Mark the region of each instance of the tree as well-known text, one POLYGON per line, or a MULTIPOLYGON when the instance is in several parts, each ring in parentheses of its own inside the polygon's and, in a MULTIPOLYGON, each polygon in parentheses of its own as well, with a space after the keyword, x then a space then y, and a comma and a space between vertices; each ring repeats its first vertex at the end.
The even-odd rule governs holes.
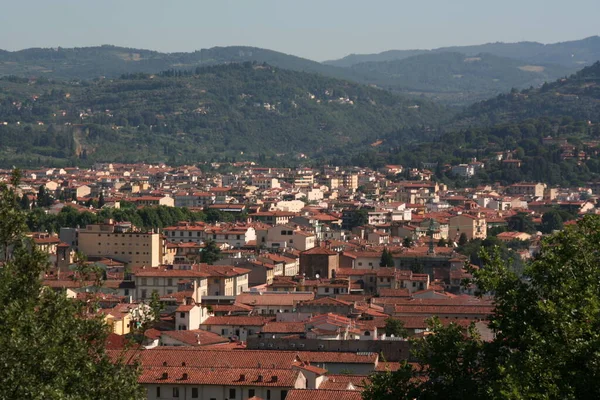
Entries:
POLYGON ((103 193, 100 193, 98 201, 98 208, 102 208, 105 204, 105 199, 103 193))
POLYGON ((3 253, 3 260, 7 261, 10 257, 13 247, 17 245, 22 239, 26 228, 26 221, 24 213, 19 209, 18 198, 13 188, 17 187, 20 181, 21 171, 14 170, 11 180, 11 189, 4 183, 0 183, 0 248, 3 253))
POLYGON ((18 209, 14 195, 4 185, 0 189, 0 216, 8 216, 16 225, 7 225, 5 218, 0 218, 0 236, 13 246, 12 256, 0 270, 0 362, 3 372, 0 376, 0 399, 144 399, 143 389, 137 384, 137 370, 110 358, 104 348, 109 331, 101 317, 89 317, 87 304, 82 301, 67 298, 66 294, 43 287, 40 278, 48 266, 48 257, 25 239, 23 233, 24 217, 18 209))
POLYGON ((395 265, 393 257, 391 252, 386 248, 384 248, 379 265, 381 266, 379 267, 394 267, 395 265))
POLYGON ((412 366, 405 361, 403 361, 395 372, 388 369, 382 372, 373 374, 369 377, 369 381, 365 383, 364 391, 362 393, 363 400, 388 400, 415 399, 419 393, 419 389, 414 378, 414 372, 412 366))
POLYGON ((494 293, 494 308, 487 322, 494 335, 492 341, 484 341, 478 335, 473 323, 468 329, 452 323, 444 327, 436 318, 430 321, 430 335, 413 340, 413 355, 419 362, 420 368, 412 368, 409 377, 402 375, 378 378, 365 388, 365 400, 377 399, 372 394, 396 390, 401 393, 411 389, 410 398, 485 399, 600 399, 600 387, 596 383, 600 378, 600 270, 597 266, 600 262, 600 215, 586 216, 575 225, 543 239, 539 256, 525 266, 522 278, 511 270, 512 266, 503 259, 498 248, 490 252, 482 251, 483 268, 470 270, 474 277, 473 281, 482 293, 494 293), (426 367, 427 378, 414 383, 426 367))
POLYGON ((551 233, 556 230, 562 230, 564 222, 562 216, 558 210, 549 210, 542 215, 542 223, 540 229, 543 233, 551 233))
POLYGON ((467 235, 463 232, 459 235, 458 245, 462 247, 468 243, 468 240, 467 235))
POLYGON ((350 228, 367 225, 368 223, 368 211, 365 209, 360 209, 352 212, 351 218, 350 221, 350 228))
POLYGON ((411 237, 407 236, 406 236, 403 241, 403 247, 411 248, 409 247, 411 247, 413 243, 413 239, 411 237))
POLYGON ((518 212, 518 213, 510 217, 507 222, 508 224, 508 228, 510 231, 514 231, 530 233, 535 233, 536 231, 535 225, 530 214, 522 212, 518 212))
POLYGON ((213 240, 210 240, 205 243, 205 247, 202 249, 201 256, 201 262, 203 263, 212 264, 220 258, 221 249, 220 249, 213 240))
POLYGON ((385 319, 385 326, 384 330, 387 337, 393 335, 396 337, 404 337, 408 336, 408 331, 405 329, 403 320, 395 319, 390 317, 385 319))

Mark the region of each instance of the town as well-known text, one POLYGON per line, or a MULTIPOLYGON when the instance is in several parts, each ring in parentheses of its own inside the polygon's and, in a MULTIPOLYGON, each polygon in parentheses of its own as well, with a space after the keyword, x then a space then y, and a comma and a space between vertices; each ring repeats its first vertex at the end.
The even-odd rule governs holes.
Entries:
MULTIPOLYGON (((138 382, 145 388, 148 399, 244 399, 291 400, 336 398, 340 400, 361 399, 361 391, 372 373, 397 370, 403 361, 412 361, 410 339, 430 335, 429 318, 436 317, 445 325, 474 326, 483 339, 494 336, 485 321, 494 308, 491 296, 478 296, 478 287, 467 282, 481 265, 479 249, 498 247, 516 272, 539 252, 543 237, 576 222, 583 215, 597 213, 596 198, 600 184, 590 183, 587 187, 561 188, 535 182, 451 189, 431 179, 431 170, 388 165, 378 170, 356 167, 272 168, 248 162, 194 166, 100 163, 90 168, 52 168, 22 171, 19 185, 13 188, 27 217, 31 241, 48 256, 50 266, 43 278, 43 285, 90 304, 90 318, 100 316, 112 332, 106 347, 115 358, 126 352, 126 362, 142 367, 138 382)), ((467 177, 483 163, 452 166, 452 172, 467 177)), ((13 171, 3 170, 0 179, 9 184, 13 171)))

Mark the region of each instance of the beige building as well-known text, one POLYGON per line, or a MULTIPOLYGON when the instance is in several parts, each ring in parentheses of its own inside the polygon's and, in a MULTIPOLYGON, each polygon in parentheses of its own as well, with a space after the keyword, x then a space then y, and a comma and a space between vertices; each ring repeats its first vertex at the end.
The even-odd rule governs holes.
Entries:
POLYGON ((544 195, 544 190, 546 189, 546 185, 542 183, 515 183, 517 184, 510 185, 507 189, 507 193, 512 195, 525 196, 530 196, 538 198, 542 198, 544 195))
POLYGON ((461 214, 449 218, 449 238, 453 240, 457 241, 462 233, 465 233, 467 239, 485 239, 487 236, 487 226, 485 218, 480 215, 461 214))
MULTIPOLYGON (((77 250, 88 256, 113 258, 134 267, 140 267, 145 266, 154 267, 163 263, 163 258, 166 253, 166 247, 164 239, 157 233, 133 231, 131 224, 120 224, 109 221, 106 223, 89 225, 82 229, 76 230, 77 242, 77 250)), ((61 238, 64 232, 61 229, 61 238)))

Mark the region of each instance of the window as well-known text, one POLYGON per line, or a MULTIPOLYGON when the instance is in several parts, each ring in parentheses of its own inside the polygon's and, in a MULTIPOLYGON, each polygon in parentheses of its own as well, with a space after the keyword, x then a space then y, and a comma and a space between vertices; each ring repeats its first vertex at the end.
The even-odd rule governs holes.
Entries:
POLYGON ((229 399, 235 399, 236 397, 236 389, 229 389, 229 399))
POLYGON ((142 278, 141 280, 141 284, 142 286, 146 286, 147 284, 147 278, 142 278))
POLYGON ((173 286, 172 278, 168 278, 168 286, 173 286))
POLYGON ((141 292, 141 298, 144 299, 147 297, 147 293, 146 289, 142 289, 141 292))
POLYGON ((174 398, 178 398, 179 396, 179 389, 178 387, 174 387, 173 390, 173 396, 174 398))
POLYGON ((281 393, 281 400, 285 400, 286 396, 287 398, 287 392, 289 391, 285 390, 283 390, 279 393, 281 393))
POLYGON ((198 388, 192 388, 192 390, 191 397, 194 398, 198 398, 199 395, 198 388))
POLYGON ((153 278, 153 284, 154 286, 158 286, 159 285, 159 281, 158 278, 153 278))
POLYGON ((266 400, 271 400, 271 391, 269 390, 267 390, 266 395, 266 397, 267 395, 266 400))
POLYGON ((329 288, 327 287, 324 289, 325 293, 329 293, 329 288))
POLYGON ((180 318, 185 318, 185 312, 181 312, 180 314, 180 318))
POLYGON ((248 393, 248 397, 250 398, 255 396, 255 389, 249 389, 248 393))
POLYGON ((156 388, 156 397, 160 397, 161 395, 161 388, 162 387, 158 386, 156 388))

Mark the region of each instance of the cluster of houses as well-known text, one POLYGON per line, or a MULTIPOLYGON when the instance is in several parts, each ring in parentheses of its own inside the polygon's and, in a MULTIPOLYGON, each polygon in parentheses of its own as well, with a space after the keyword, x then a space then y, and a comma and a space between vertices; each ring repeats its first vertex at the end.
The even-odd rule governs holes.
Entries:
MULTIPOLYGON (((221 174, 206 168, 146 165, 100 164, 89 170, 73 168, 25 171, 18 192, 35 207, 40 186, 56 200, 44 209, 49 213, 57 213, 66 206, 97 213, 100 207, 119 207, 124 200, 140 207, 165 206, 231 215, 227 222, 183 221, 161 229, 143 230, 129 222, 108 220, 87 226, 63 227, 58 233, 31 232, 32 241, 48 254, 53 266, 43 282, 73 298, 95 302, 93 313, 102 316, 112 331, 108 352, 142 366, 139 381, 147 390, 148 399, 358 399, 371 373, 396 368, 410 356, 409 337, 429 335, 427 319, 436 315, 443 323, 474 324, 484 338, 491 334, 484 320, 493 310, 492 299, 473 296, 478 288, 461 283, 470 276, 467 257, 457 251, 460 240, 484 239, 493 234, 503 242, 522 241, 521 258, 530 258, 537 250, 541 234, 507 230, 509 219, 522 212, 539 224, 545 211, 562 208, 574 215, 596 212, 595 197, 600 185, 591 183, 587 188, 552 188, 540 183, 521 183, 505 187, 494 185, 453 190, 427 179, 396 182, 389 177, 403 172, 401 166, 388 166, 377 171, 362 168, 276 169, 241 163, 234 165, 236 173, 221 174), (85 262, 102 270, 102 286, 91 280, 76 279, 77 253, 87 256, 85 262), (211 265, 202 262, 209 242, 221 251, 211 265), (124 337, 143 335, 143 344, 133 348, 125 346, 124 337), (403 332, 389 333, 390 320, 402 321, 403 332), (160 304, 160 316, 153 315, 151 303, 160 304)), ((1 173, 8 180, 9 171, 1 173)))

